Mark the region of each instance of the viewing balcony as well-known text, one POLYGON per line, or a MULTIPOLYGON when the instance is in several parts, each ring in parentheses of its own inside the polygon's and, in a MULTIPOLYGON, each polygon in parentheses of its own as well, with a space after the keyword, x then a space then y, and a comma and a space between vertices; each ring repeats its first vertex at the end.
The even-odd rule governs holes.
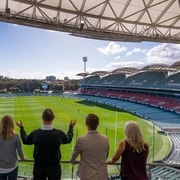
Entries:
MULTIPOLYGON (((147 171, 149 179, 150 180, 180 180, 180 164, 166 164, 162 162, 158 162, 160 163, 148 163, 147 166, 147 171)), ((61 161, 62 177, 61 179, 64 180, 79 180, 79 179, 76 174, 77 170, 78 164, 74 164, 74 165, 69 161, 61 161)), ((32 170, 33 168, 33 160, 28 160, 24 161, 19 161, 19 165, 18 180, 33 180, 32 170)), ((108 167, 109 176, 109 180, 121 180, 120 176, 119 178, 120 163, 111 164, 107 163, 108 167)))

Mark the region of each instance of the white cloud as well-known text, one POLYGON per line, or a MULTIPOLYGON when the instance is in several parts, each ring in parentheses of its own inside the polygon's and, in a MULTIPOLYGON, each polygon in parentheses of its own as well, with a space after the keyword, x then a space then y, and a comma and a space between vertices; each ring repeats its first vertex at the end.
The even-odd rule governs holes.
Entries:
POLYGON ((87 72, 90 73, 92 73, 96 71, 107 71, 107 69, 103 68, 98 69, 96 68, 88 68, 87 72))
POLYGON ((147 56, 147 62, 150 64, 157 63, 164 64, 168 64, 170 65, 174 63, 175 62, 180 61, 180 44, 169 44, 163 43, 165 44, 161 44, 157 46, 156 46, 148 51, 146 54, 147 56))
POLYGON ((98 51, 106 55, 113 55, 127 50, 127 47, 122 46, 122 47, 118 44, 114 42, 111 42, 105 47, 98 48, 98 51))
POLYGON ((115 57, 115 59, 120 59, 121 57, 122 56, 119 56, 115 57))
POLYGON ((6 72, 3 72, 0 74, 6 77, 18 79, 45 79, 46 76, 42 73, 40 72, 28 72, 30 73, 24 72, 18 72, 15 70, 10 70, 6 72))
POLYGON ((56 73, 50 73, 46 74, 48 73, 38 72, 28 72, 30 73, 24 72, 18 72, 15 70, 11 70, 7 72, 2 72, 1 75, 4 75, 2 76, 16 79, 45 79, 47 75, 48 76, 52 75, 54 76, 58 79, 64 79, 64 77, 69 77, 69 79, 80 79, 81 77, 76 75, 80 72, 71 72, 73 71, 58 73, 60 72, 56 73))
POLYGON ((148 50, 146 49, 134 48, 133 50, 126 53, 126 56, 129 56, 135 53, 144 53, 148 50))
POLYGON ((140 69, 146 65, 142 62, 138 61, 122 61, 120 62, 113 62, 107 65, 106 65, 105 69, 108 71, 110 71, 114 70, 118 68, 129 67, 137 68, 140 69))

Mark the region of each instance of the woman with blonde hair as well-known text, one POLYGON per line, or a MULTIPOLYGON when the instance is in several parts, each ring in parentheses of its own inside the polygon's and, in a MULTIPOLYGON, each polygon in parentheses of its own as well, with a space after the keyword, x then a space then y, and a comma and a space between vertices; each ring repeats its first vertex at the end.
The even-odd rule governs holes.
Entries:
POLYGON ((18 170, 18 163, 17 152, 22 161, 23 160, 25 159, 24 156, 21 145, 20 137, 19 136, 14 130, 14 123, 12 117, 8 115, 6 115, 1 119, 0 124, 0 180, 17 180, 18 170))
POLYGON ((146 169, 146 165, 147 159, 149 152, 149 148, 148 144, 144 141, 140 128, 136 122, 132 121, 128 121, 125 125, 124 130, 126 137, 125 139, 120 142, 117 150, 113 156, 109 163, 113 163, 117 161, 121 158, 121 166, 120 175, 122 180, 148 180, 147 172, 146 169))

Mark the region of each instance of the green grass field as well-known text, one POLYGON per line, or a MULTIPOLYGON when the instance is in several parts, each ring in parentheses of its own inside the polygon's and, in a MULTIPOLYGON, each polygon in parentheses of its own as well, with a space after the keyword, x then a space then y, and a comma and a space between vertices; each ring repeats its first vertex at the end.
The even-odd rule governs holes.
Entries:
MULTIPOLYGON (((30 133, 33 129, 41 127, 42 123, 41 118, 42 113, 45 108, 51 108, 54 112, 56 117, 53 124, 55 128, 58 128, 66 132, 68 130, 68 126, 71 119, 77 119, 77 124, 74 129, 74 136, 73 140, 71 144, 63 145, 61 146, 62 156, 62 160, 68 160, 70 159, 73 147, 78 136, 80 136, 86 133, 85 118, 88 113, 95 113, 99 116, 100 120, 100 124, 98 128, 98 131, 105 134, 109 137, 110 146, 109 159, 113 155, 120 140, 124 139, 124 133, 123 129, 126 121, 133 120, 137 122, 140 126, 142 130, 145 140, 149 143, 150 147, 150 152, 148 162, 152 162, 152 160, 159 160, 166 156, 169 151, 170 151, 171 145, 168 139, 165 135, 160 135, 157 133, 157 129, 153 130, 152 124, 140 118, 126 112, 121 111, 108 106, 98 104, 74 98, 67 98, 59 96, 20 96, 16 97, 12 97, 0 98, 0 115, 1 117, 6 114, 12 115, 15 121, 22 120, 27 133, 30 133)), ((32 159, 33 146, 23 145, 24 152, 28 159, 32 159)), ((19 130, 16 126, 16 131, 19 132, 19 130)))

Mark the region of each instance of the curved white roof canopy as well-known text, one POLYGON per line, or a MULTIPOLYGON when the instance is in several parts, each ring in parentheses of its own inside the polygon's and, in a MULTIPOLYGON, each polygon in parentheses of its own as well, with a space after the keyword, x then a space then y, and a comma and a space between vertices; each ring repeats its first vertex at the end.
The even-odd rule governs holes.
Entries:
POLYGON ((89 38, 119 41, 126 41, 135 42, 148 41, 172 43, 180 43, 180 0, 0 0, 0 21, 41 28, 54 30, 68 32, 72 35, 89 38))

